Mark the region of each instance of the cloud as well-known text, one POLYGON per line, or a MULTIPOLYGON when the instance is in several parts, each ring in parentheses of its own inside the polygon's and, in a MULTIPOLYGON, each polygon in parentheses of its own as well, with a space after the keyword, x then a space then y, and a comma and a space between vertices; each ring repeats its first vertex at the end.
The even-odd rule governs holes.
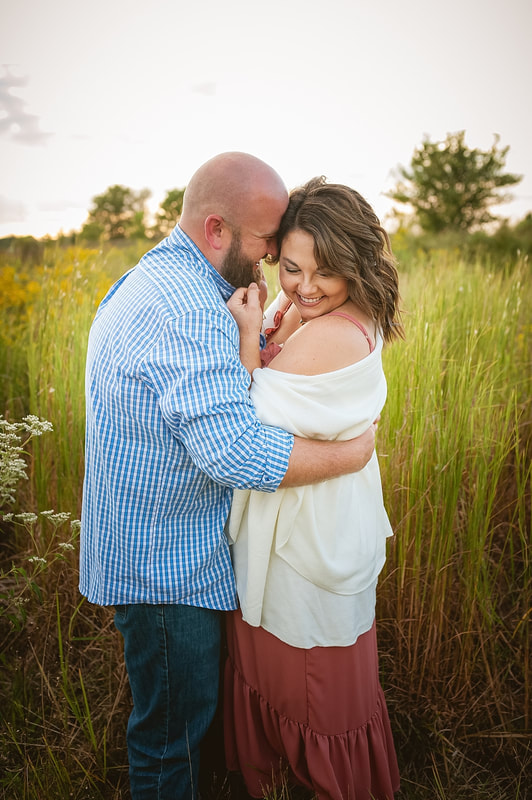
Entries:
POLYGON ((43 145, 53 134, 40 130, 39 117, 26 111, 26 104, 23 99, 11 93, 12 88, 24 87, 27 83, 27 78, 12 75, 7 68, 5 74, 0 77, 0 136, 6 136, 13 141, 29 145, 43 145))
POLYGON ((216 82, 211 82, 207 81, 205 82, 196 84, 191 87, 191 92, 207 96, 216 96, 217 86, 216 82))
POLYGON ((3 195, 0 195, 0 223, 15 223, 24 222, 27 218, 27 208, 23 203, 11 201, 3 195))

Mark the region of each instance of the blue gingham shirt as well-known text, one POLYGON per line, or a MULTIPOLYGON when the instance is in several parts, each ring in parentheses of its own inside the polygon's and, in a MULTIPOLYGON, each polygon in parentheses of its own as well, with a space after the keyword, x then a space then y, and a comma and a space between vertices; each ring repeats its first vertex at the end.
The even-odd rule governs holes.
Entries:
POLYGON ((233 487, 275 491, 286 471, 294 439, 289 433, 260 424, 248 395, 249 375, 240 362, 238 329, 225 304, 233 290, 177 225, 171 235, 143 257, 140 262, 111 288, 98 310, 89 337, 86 376, 86 462, 82 514, 80 565, 80 591, 92 602, 104 605, 136 603, 176 603, 226 610, 236 608, 236 591, 224 526, 230 507, 233 487))

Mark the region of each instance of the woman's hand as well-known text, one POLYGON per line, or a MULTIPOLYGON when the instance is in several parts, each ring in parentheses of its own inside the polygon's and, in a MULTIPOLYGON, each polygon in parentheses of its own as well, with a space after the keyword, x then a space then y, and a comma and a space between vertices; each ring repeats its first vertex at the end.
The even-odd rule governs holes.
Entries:
POLYGON ((259 262, 254 272, 254 281, 259 287, 259 302, 263 311, 268 297, 268 286, 264 274, 262 266, 262 262, 259 262))
POLYGON ((226 303, 238 326, 240 335, 240 360, 251 375, 256 368, 260 367, 260 334, 263 318, 263 314, 259 286, 255 283, 251 283, 248 288, 243 287, 236 290, 226 303))
POLYGON ((257 337, 257 342, 262 326, 263 314, 259 286, 255 283, 251 283, 248 288, 244 287, 237 289, 227 302, 227 306, 238 325, 241 337, 253 336, 257 337))

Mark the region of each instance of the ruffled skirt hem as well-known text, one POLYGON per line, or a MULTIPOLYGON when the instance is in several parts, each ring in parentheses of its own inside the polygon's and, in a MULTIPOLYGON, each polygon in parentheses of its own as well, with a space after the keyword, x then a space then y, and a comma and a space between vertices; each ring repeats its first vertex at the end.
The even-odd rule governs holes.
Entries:
POLYGON ((320 800, 391 800, 399 787, 399 774, 389 719, 384 696, 378 677, 375 625, 349 648, 314 648, 305 651, 290 647, 262 629, 249 627, 235 611, 228 623, 229 656, 225 676, 225 731, 227 769, 242 773, 248 791, 253 797, 260 798, 284 781, 296 783, 313 791, 320 800))

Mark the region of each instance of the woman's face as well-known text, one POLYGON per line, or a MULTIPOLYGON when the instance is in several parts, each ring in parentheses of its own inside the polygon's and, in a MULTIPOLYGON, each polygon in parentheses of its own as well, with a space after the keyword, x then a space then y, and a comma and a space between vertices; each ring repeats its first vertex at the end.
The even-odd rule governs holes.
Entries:
POLYGON ((301 230, 295 230, 286 235, 282 243, 279 262, 279 275, 281 287, 286 295, 297 307, 302 320, 306 321, 328 313, 345 303, 348 298, 348 284, 346 279, 330 273, 316 263, 314 253, 314 240, 311 235, 301 230))

